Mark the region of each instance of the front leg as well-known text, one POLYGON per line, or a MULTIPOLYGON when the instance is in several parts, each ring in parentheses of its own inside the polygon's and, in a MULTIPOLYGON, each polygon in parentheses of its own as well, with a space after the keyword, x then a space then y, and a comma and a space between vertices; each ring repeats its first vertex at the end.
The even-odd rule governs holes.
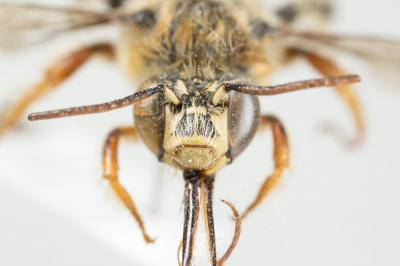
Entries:
POLYGON ((119 127, 112 131, 108 136, 105 143, 103 151, 103 177, 108 180, 113 190, 116 194, 118 198, 122 201, 125 206, 130 212, 138 224, 143 235, 143 237, 146 243, 152 243, 155 241, 147 234, 143 220, 137 209, 135 204, 128 192, 121 184, 118 177, 118 144, 121 137, 130 137, 136 139, 137 137, 136 131, 134 127, 119 127))
POLYGON ((261 117, 260 126, 263 128, 268 127, 272 130, 274 148, 273 149, 274 162, 275 164, 273 173, 265 180, 255 198, 249 206, 245 210, 241 215, 241 219, 243 219, 263 201, 274 187, 279 183, 284 172, 289 166, 289 148, 287 136, 284 128, 282 124, 276 117, 270 115, 266 115, 261 117))

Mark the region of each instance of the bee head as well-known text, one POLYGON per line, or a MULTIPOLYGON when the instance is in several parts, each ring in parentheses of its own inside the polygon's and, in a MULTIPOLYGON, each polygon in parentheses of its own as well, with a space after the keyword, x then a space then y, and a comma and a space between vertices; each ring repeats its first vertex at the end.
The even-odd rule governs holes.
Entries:
MULTIPOLYGON (((259 109, 258 100, 255 96, 243 94, 233 91, 227 92, 225 87, 227 83, 216 81, 181 80, 169 81, 163 80, 163 93, 156 94, 141 101, 134 105, 135 126, 141 138, 149 149, 162 161, 181 170, 205 171, 209 173, 217 170, 234 159, 245 149, 255 133, 259 119, 259 109)), ((142 83, 141 90, 151 87, 162 82, 158 80, 142 83)))
POLYGON ((172 163, 182 169, 201 170, 205 170, 214 167, 218 160, 225 155, 228 150, 228 96, 224 88, 217 82, 212 82, 188 81, 178 80, 169 85, 164 91, 165 101, 165 122, 163 146, 165 154, 164 159, 172 163))

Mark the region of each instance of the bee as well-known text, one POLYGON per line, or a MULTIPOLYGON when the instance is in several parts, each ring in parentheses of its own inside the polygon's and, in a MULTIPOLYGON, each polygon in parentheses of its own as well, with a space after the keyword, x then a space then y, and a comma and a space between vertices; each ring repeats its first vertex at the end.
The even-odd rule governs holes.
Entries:
POLYGON ((330 14, 328 3, 310 0, 302 4, 289 5, 274 12, 261 12, 245 1, 214 0, 124 1, 109 1, 112 12, 100 12, 76 8, 7 4, 0 4, 0 21, 4 22, 0 32, 0 48, 28 46, 75 31, 113 23, 121 28, 120 40, 116 43, 94 43, 71 52, 48 68, 42 80, 21 97, 0 119, 0 134, 13 127, 30 105, 55 89, 75 73, 94 56, 99 55, 115 60, 130 79, 141 82, 136 91, 127 97, 98 104, 60 109, 29 114, 28 120, 33 121, 107 112, 133 105, 134 125, 115 128, 107 137, 104 145, 102 157, 103 176, 137 223, 147 244, 155 241, 148 233, 143 220, 131 196, 121 183, 118 174, 118 149, 120 140, 127 137, 140 138, 151 152, 162 162, 182 171, 185 183, 184 192, 184 221, 180 260, 180 264, 186 266, 193 265, 194 247, 200 212, 202 209, 205 218, 210 265, 223 265, 233 251, 239 239, 241 223, 267 196, 278 183, 289 165, 289 142, 283 123, 275 115, 261 115, 258 96, 269 96, 322 87, 332 87, 341 97, 351 112, 358 133, 346 140, 351 146, 361 142, 365 133, 363 113, 352 84, 361 81, 358 75, 348 73, 326 55, 330 52, 348 52, 363 59, 389 63, 399 61, 400 43, 388 40, 365 36, 344 36, 313 31, 300 31, 295 29, 295 22, 302 14, 308 12, 325 16, 330 14), (236 224, 233 240, 224 255, 219 260, 217 256, 213 211, 213 186, 218 170, 231 163, 244 151, 260 128, 269 128, 273 136, 274 169, 272 174, 268 175, 253 200, 243 212, 239 213, 231 202, 223 201, 231 209, 236 224), (318 78, 274 85, 267 84, 267 77, 291 62, 294 58, 303 58, 323 76, 318 78))

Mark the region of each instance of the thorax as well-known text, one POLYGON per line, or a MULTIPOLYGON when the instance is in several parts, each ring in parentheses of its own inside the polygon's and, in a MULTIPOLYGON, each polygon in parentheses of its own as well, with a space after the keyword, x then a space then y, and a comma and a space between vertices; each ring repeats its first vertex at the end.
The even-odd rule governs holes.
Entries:
POLYGON ((251 80, 256 80, 264 78, 270 73, 271 66, 267 59, 264 49, 259 40, 254 40, 251 34, 251 17, 249 13, 234 6, 230 2, 213 0, 205 1, 178 1, 153 1, 135 7, 136 11, 143 10, 143 15, 148 17, 143 17, 144 21, 143 27, 134 26, 127 24, 122 26, 122 34, 118 52, 119 61, 126 74, 132 79, 140 82, 151 77, 158 77, 158 78, 175 76, 182 79, 187 79, 197 76, 205 79, 212 80, 225 75, 230 75, 251 80))

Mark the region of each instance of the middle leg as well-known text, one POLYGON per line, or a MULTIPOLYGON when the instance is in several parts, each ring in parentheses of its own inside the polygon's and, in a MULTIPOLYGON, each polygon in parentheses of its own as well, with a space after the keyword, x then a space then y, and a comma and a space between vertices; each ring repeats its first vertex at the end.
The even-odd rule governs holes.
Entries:
MULTIPOLYGON (((365 133, 365 125, 364 118, 361 106, 356 93, 353 89, 351 85, 340 85, 335 88, 337 93, 347 106, 349 108, 356 126, 356 135, 352 138, 342 137, 340 132, 335 131, 335 128, 328 128, 332 133, 337 136, 344 140, 349 146, 356 146, 364 139, 365 133)), ((295 49, 290 49, 289 52, 289 56, 301 56, 305 58, 318 72, 325 76, 333 76, 346 74, 346 71, 341 68, 331 60, 316 53, 295 49)))
POLYGON ((14 126, 22 115, 28 108, 31 105, 45 95, 57 88, 72 75, 78 71, 89 59, 96 55, 101 55, 107 58, 114 59, 114 47, 108 43, 100 43, 81 48, 71 53, 67 56, 56 62, 48 68, 42 80, 27 91, 27 92, 5 111, 5 113, 0 115, 0 135, 1 135, 14 126))

